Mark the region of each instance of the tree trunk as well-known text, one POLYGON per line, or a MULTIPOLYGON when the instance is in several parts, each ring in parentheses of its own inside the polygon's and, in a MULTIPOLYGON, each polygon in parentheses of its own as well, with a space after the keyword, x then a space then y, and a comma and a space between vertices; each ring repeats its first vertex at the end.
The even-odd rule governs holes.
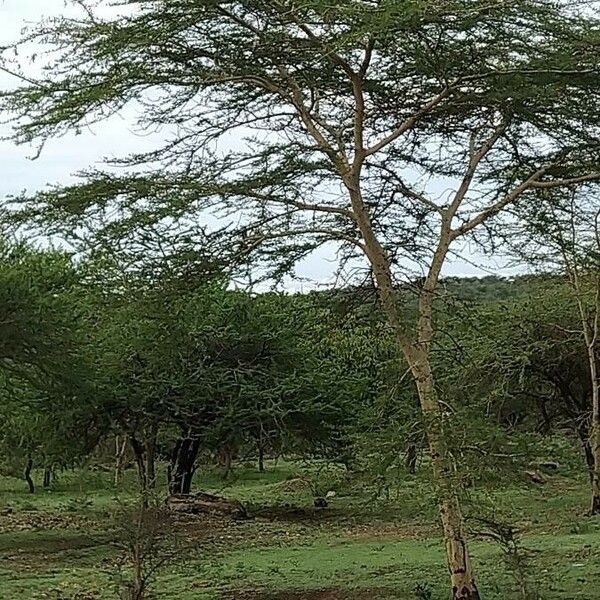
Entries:
POLYGON ((43 487, 44 489, 48 489, 51 485, 52 473, 52 471, 50 467, 45 467, 44 471, 43 480, 43 487))
POLYGON ((35 494, 35 486, 31 474, 33 467, 33 461, 31 457, 28 457, 24 473, 24 478, 28 485, 29 491, 31 494, 35 494))
POLYGON ((263 443, 259 443, 258 450, 258 469, 260 473, 264 473, 265 471, 264 456, 264 448, 262 444, 263 443))
POLYGON ((148 490, 148 478, 146 464, 146 454, 144 446, 132 433, 129 437, 132 449, 137 466, 139 483, 141 492, 145 495, 148 490))
POLYGON ((130 594, 131 600, 145 600, 145 578, 143 572, 143 559, 139 541, 136 541, 132 550, 133 574, 133 579, 131 587, 131 592, 130 594))
MULTIPOLYGON (((591 492, 590 515, 600 515, 600 385, 596 349, 600 332, 600 279, 596 279, 595 301, 593 313, 587 307, 580 278, 581 274, 577 264, 568 260, 563 247, 563 254, 572 287, 575 293, 582 326, 582 332, 586 347, 592 392, 592 413, 590 427, 590 438, 589 442, 593 459, 593 469, 591 473, 591 492)), ((596 238, 600 246, 600 232, 598 228, 598 220, 596 220, 595 228, 596 238)))
POLYGON ((414 348, 405 354, 417 385, 420 402, 427 426, 427 436, 435 481, 438 487, 439 507, 446 546, 447 559, 451 582, 453 600, 481 600, 475 581, 469 554, 467 548, 464 530, 464 522, 450 454, 444 430, 444 423, 446 419, 437 396, 428 352, 418 348, 414 348))
POLYGON ((156 470, 155 466, 156 456, 156 427, 153 427, 150 435, 143 443, 138 440, 135 435, 129 434, 131 446, 136 462, 141 491, 145 494, 146 492, 155 488, 156 480, 156 470))
POLYGON ((593 483, 595 462, 591 444, 590 441, 591 437, 590 433, 590 429, 586 421, 582 420, 576 427, 576 431, 581 443, 591 484, 593 483))
POLYGON ((372 267, 382 306, 395 333, 399 346, 407 361, 418 390, 421 409, 424 417, 435 482, 439 490, 439 507, 446 545, 447 557, 450 574, 453 600, 480 600, 466 544, 460 500, 454 482, 451 460, 443 434, 443 411, 436 393, 430 358, 430 348, 434 338, 433 315, 433 300, 447 253, 452 239, 452 220, 468 188, 470 181, 458 191, 450 207, 443 213, 439 240, 434 250, 427 275, 420 285, 418 296, 418 316, 416 332, 406 326, 398 299, 398 292, 395 288, 390 259, 375 233, 360 187, 360 169, 362 165, 358 163, 343 178, 349 193, 357 224, 363 239, 362 246, 372 267))
POLYGON ((192 480, 195 470, 195 463, 200 447, 200 439, 187 437, 178 440, 172 455, 168 471, 169 487, 169 491, 171 495, 184 494, 190 494, 192 480))
POLYGON ((127 447, 127 437, 123 436, 122 442, 118 434, 115 438, 115 466, 114 483, 115 487, 119 487, 122 480, 124 464, 127 447))
POLYGON ((418 457, 416 444, 410 443, 408 446, 406 453, 406 467, 409 473, 413 475, 416 474, 417 460, 418 457))
POLYGON ((223 468, 223 474, 222 476, 223 480, 227 480, 230 476, 233 470, 232 466, 233 458, 235 451, 233 445, 229 444, 224 444, 218 454, 219 462, 223 468))
POLYGON ((594 460, 592 475, 592 496, 590 510, 590 515, 600 515, 600 412, 595 405, 591 434, 591 450, 594 460))
POLYGON ((590 515, 600 515, 600 386, 598 378, 598 372, 595 352, 596 334, 590 336, 586 329, 585 333, 592 388, 592 419, 590 429, 590 445, 594 461, 591 482, 591 494, 590 515))
POLYGON ((148 487, 150 489, 155 489, 156 485, 156 453, 157 431, 155 424, 152 428, 150 436, 145 443, 146 465, 146 472, 148 487))

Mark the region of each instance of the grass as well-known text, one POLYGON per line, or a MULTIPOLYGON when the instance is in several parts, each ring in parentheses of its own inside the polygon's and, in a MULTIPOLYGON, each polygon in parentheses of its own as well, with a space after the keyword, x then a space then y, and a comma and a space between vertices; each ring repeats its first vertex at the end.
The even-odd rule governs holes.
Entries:
MULTIPOLYGON (((169 600, 215 600, 265 597, 280 592, 279 598, 302 598, 291 592, 340 589, 338 596, 314 593, 310 598, 354 598, 352 590, 369 590, 364 597, 445 600, 447 596, 443 548, 437 526, 433 494, 425 475, 405 479, 387 498, 373 502, 373 489, 346 479, 344 472, 280 462, 261 475, 251 466, 239 466, 234 480, 224 484, 217 472, 207 472, 197 479, 197 487, 235 497, 251 504, 258 518, 239 522, 222 519, 182 521, 176 533, 182 543, 181 557, 162 568, 153 587, 154 598, 169 600), (318 477, 320 487, 331 487, 338 492, 329 509, 316 512, 312 507, 313 487, 302 483, 307 476, 318 477), (418 597, 414 590, 419 583, 425 591, 418 597)), ((26 494, 22 481, 0 477, 0 512, 13 511, 0 517, 0 598, 10 600, 116 600, 123 557, 113 543, 113 514, 116 508, 133 497, 134 473, 129 474, 123 488, 117 492, 110 485, 110 473, 82 471, 63 475, 50 491, 40 491, 34 495, 26 494)), ((520 525, 533 577, 544 600, 597 600, 600 577, 600 521, 583 516, 587 502, 586 479, 554 476, 544 487, 520 483, 486 492, 472 491, 466 511, 473 516, 482 511, 505 515, 520 525)), ((485 600, 517 599, 515 583, 503 569, 500 547, 472 531, 472 554, 485 600)))

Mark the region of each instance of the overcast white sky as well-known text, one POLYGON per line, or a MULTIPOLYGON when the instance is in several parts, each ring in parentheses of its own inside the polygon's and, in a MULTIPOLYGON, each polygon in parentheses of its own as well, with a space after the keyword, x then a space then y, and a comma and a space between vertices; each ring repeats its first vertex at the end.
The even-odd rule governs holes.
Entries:
MULTIPOLYGON (((33 162, 30 158, 35 152, 34 148, 18 147, 10 142, 0 141, 0 197, 28 190, 32 191, 52 183, 67 183, 80 170, 92 165, 98 165, 104 157, 121 156, 127 152, 147 149, 152 146, 152 140, 136 135, 132 129, 133 118, 124 116, 96 126, 93 130, 49 142, 40 157, 33 162)), ((43 17, 64 14, 77 10, 63 0, 0 0, 0 46, 5 45, 18 38, 23 27, 33 24, 43 17)), ((299 267, 299 274, 315 281, 325 282, 334 270, 335 256, 323 250, 299 267)), ((445 271, 447 275, 482 275, 499 272, 499 266, 488 259, 482 261, 473 254, 471 260, 450 262, 445 271), (472 262, 485 265, 484 269, 475 267, 472 262)), ((18 80, 0 71, 0 89, 9 89, 18 84, 18 80)), ((6 126, 0 125, 0 137, 9 131, 6 126)))

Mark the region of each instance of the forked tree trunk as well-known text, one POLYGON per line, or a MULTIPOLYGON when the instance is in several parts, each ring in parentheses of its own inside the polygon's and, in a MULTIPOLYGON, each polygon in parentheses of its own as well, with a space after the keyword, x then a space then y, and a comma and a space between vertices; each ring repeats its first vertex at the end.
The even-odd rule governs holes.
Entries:
POLYGON ((169 490, 171 495, 184 494, 190 494, 192 479, 195 472, 195 463, 200 447, 200 441, 196 438, 186 437, 178 440, 172 455, 168 470, 169 490))
POLYGON ((137 466, 141 492, 145 493, 155 488, 156 480, 155 460, 156 458, 156 434, 154 430, 149 438, 142 443, 135 435, 129 434, 130 443, 137 466))
POLYGON ((417 387, 422 412, 425 418, 426 434, 429 446, 435 482, 438 488, 440 513, 444 534, 453 600, 480 600, 467 548, 459 496, 454 481, 452 464, 444 436, 443 423, 444 415, 436 392, 430 358, 430 347, 433 341, 433 300, 441 272, 452 238, 452 219, 471 182, 467 177, 448 210, 443 213, 439 239, 433 255, 429 270, 420 290, 416 339, 412 330, 406 326, 392 276, 391 261, 373 229, 370 217, 360 189, 360 168, 355 165, 343 180, 349 192, 356 221, 363 239, 362 247, 366 254, 372 267, 382 306, 396 335, 399 347, 406 358, 417 387))

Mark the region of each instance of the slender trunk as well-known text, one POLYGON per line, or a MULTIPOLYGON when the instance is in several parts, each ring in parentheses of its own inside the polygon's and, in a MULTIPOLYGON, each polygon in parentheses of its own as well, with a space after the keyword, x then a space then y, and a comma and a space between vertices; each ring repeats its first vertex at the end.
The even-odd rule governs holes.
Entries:
POLYGON ((416 474, 417 460, 418 457, 416 444, 410 443, 408 446, 406 453, 406 460, 405 464, 407 469, 410 474, 416 474))
POLYGON ((419 294, 417 333, 415 341, 412 331, 404 323, 392 274, 391 263, 386 251, 375 234, 360 188, 360 172, 362 165, 359 161, 343 179, 349 193, 357 224, 363 239, 363 248, 373 269, 382 306, 397 337, 398 343, 407 361, 418 389, 419 398, 427 429, 426 433, 430 451, 434 477, 439 490, 439 507, 446 545, 453 600, 480 600, 466 544, 462 511, 454 482, 451 459, 445 442, 443 427, 444 414, 436 392, 429 353, 433 338, 433 299, 442 269, 452 238, 452 220, 460 203, 468 189, 469 179, 465 177, 465 185, 457 193, 450 207, 443 213, 439 239, 433 255, 429 270, 419 294))
POLYGON ((195 463, 200 447, 200 439, 187 437, 178 440, 172 455, 168 471, 169 475, 169 488, 170 494, 190 494, 192 479, 195 472, 195 463))
POLYGON ((264 447, 261 441, 259 441, 258 448, 258 469, 260 473, 264 473, 265 471, 264 458, 264 447))
POLYGON ((129 437, 131 445, 138 471, 138 477, 141 491, 144 496, 148 490, 148 477, 147 475, 145 449, 143 444, 131 433, 129 437))
MULTIPOLYGON (((590 375, 592 395, 592 414, 590 428, 590 442, 591 452, 594 460, 593 469, 591 473, 591 492, 590 515, 600 515, 600 386, 596 353, 596 348, 600 331, 600 279, 596 279, 595 301, 593 311, 589 310, 586 305, 578 265, 570 261, 566 253, 563 253, 568 274, 575 294, 582 326, 582 332, 586 347, 590 375)), ((600 232, 597 214, 596 223, 596 239, 600 248, 600 232)))
POLYGON ((43 487, 44 489, 48 489, 51 485, 52 473, 52 471, 50 467, 46 466, 44 470, 43 481, 43 487))
POLYGON ((127 437, 123 436, 122 441, 120 436, 118 434, 115 438, 115 466, 114 483, 115 487, 119 487, 122 480, 124 464, 127 446, 127 437))
POLYGON ((581 443, 591 484, 593 483, 595 461, 590 441, 590 429, 587 420, 581 420, 576 427, 576 431, 581 443))
POLYGON ((594 459, 592 475, 592 494, 590 510, 590 515, 600 515, 600 390, 598 384, 596 369, 592 369, 593 387, 593 405, 591 429, 590 441, 591 451, 594 459))
POLYGON ((135 541, 132 554, 133 566, 133 579, 131 589, 131 600, 144 600, 145 596, 145 580, 143 570, 143 562, 142 551, 139 546, 139 542, 135 541))
POLYGON ((429 357, 426 351, 419 350, 406 353, 410 368, 416 381, 420 402, 427 426, 427 436, 435 481, 438 487, 440 515, 445 539, 448 566, 450 574, 453 600, 479 600, 480 598, 475 581, 469 554, 467 549, 463 517, 457 487, 454 483, 453 465, 451 460, 444 429, 444 416, 435 388, 429 357))
POLYGON ((146 472, 148 487, 150 489, 155 489, 156 485, 156 453, 157 431, 157 427, 153 426, 149 437, 145 443, 146 465, 146 472))
POLYGON ((230 476, 232 472, 232 467, 233 455, 235 451, 231 444, 225 444, 221 449, 218 455, 219 461, 224 470, 222 476, 224 480, 227 480, 230 476))
POLYGON ((595 352, 595 348, 596 334, 591 335, 586 329, 584 333, 586 341, 591 382, 592 390, 592 418, 590 428, 590 445, 593 458, 593 469, 591 475, 591 494, 590 515, 600 515, 600 389, 595 352))
POLYGON ((35 492, 35 485, 31 476, 31 474, 33 467, 33 459, 30 457, 28 457, 24 473, 24 478, 28 485, 29 491, 33 495, 35 492))

